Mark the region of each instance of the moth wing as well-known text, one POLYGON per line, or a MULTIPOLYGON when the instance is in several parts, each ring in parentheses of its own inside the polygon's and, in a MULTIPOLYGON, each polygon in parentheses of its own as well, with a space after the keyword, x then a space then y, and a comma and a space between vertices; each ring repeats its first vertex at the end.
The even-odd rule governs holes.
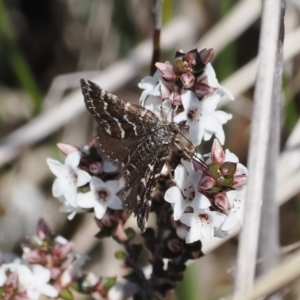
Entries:
POLYGON ((109 93, 93 82, 82 79, 81 80, 82 91, 87 109, 92 116, 108 136, 119 139, 127 139, 132 137, 144 135, 150 131, 158 122, 160 122, 156 115, 150 111, 138 105, 133 104, 114 95, 109 93))
MULTIPOLYGON (((123 192, 126 194, 124 201, 124 207, 127 212, 133 212, 137 217, 137 223, 142 232, 144 232, 147 226, 148 218, 151 206, 151 198, 152 192, 154 188, 158 177, 163 166, 165 162, 167 151, 160 151, 159 155, 156 155, 150 163, 145 165, 145 168, 139 171, 138 174, 130 172, 127 174, 128 185, 128 189, 123 192), (133 176, 129 175, 133 174, 133 176)), ((126 173, 126 170, 123 172, 126 173)))
POLYGON ((128 161, 131 157, 131 153, 135 150, 137 144, 141 143, 144 137, 139 136, 135 136, 130 138, 124 139, 119 139, 109 136, 101 125, 98 125, 95 134, 95 138, 97 142, 97 148, 99 153, 102 158, 110 160, 114 164, 118 167, 122 169, 126 166, 128 161))

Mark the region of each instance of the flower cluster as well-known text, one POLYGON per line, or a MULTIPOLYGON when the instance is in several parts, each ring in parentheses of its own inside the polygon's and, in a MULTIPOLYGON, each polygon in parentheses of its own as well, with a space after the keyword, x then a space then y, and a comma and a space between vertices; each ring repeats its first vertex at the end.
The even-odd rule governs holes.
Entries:
POLYGON ((103 162, 95 152, 95 146, 86 147, 82 149, 66 144, 59 144, 59 149, 67 155, 64 165, 58 161, 48 158, 47 163, 50 169, 57 177, 54 182, 52 188, 53 196, 59 199, 63 204, 59 211, 69 213, 68 219, 72 219, 77 213, 83 213, 94 209, 97 220, 103 218, 108 209, 118 210, 122 210, 122 200, 116 195, 121 187, 119 180, 109 180, 105 181, 101 180, 109 175, 118 173, 116 167, 107 161, 103 162), (89 183, 89 190, 85 187, 89 183), (80 187, 83 192, 78 192, 80 187))
POLYGON ((193 148, 201 144, 202 140, 208 141, 214 134, 217 139, 214 140, 211 153, 205 163, 200 155, 193 153, 190 157, 189 161, 182 159, 176 168, 174 174, 174 181, 175 185, 167 190, 164 197, 166 201, 173 205, 175 221, 180 221, 177 230, 178 235, 189 243, 205 238, 209 240, 214 236, 225 237, 238 221, 242 221, 244 202, 246 187, 247 169, 242 165, 238 163, 238 158, 228 150, 224 152, 221 144, 224 144, 225 138, 223 126, 232 116, 216 109, 221 97, 225 95, 232 100, 235 100, 232 94, 218 83, 214 70, 210 62, 213 56, 213 49, 204 49, 199 52, 195 49, 187 53, 177 52, 174 64, 166 63, 156 63, 157 71, 153 77, 147 77, 140 82, 139 87, 144 89, 139 102, 148 109, 153 111, 156 115, 165 117, 170 121, 180 122, 185 121, 189 128, 189 132, 184 134, 193 144, 193 148))
POLYGON ((222 125, 232 118, 232 115, 216 110, 218 104, 220 100, 221 96, 227 95, 229 99, 234 100, 233 94, 219 84, 214 70, 210 62, 214 53, 212 49, 205 49, 199 52, 195 49, 187 53, 177 52, 174 64, 166 63, 156 63, 157 71, 153 77, 149 76, 145 78, 139 83, 139 87, 144 90, 141 96, 140 101, 141 105, 154 112, 157 116, 161 116, 163 111, 163 117, 170 120, 175 112, 184 109, 173 118, 175 122, 185 121, 189 128, 189 139, 194 145, 199 145, 203 139, 206 141, 210 139, 213 134, 218 138, 221 144, 224 144, 225 136, 222 125))
POLYGON ((43 295, 53 298, 60 297, 64 299, 72 299, 70 288, 74 288, 92 296, 96 299, 100 299, 100 296, 105 296, 110 287, 92 273, 84 274, 81 269, 87 259, 85 255, 77 253, 73 250, 73 244, 60 236, 54 236, 44 221, 40 220, 37 227, 37 234, 27 238, 27 242, 22 245, 23 253, 22 261, 20 259, 7 263, 0 264, 0 298, 6 300, 12 299, 21 300, 37 300, 43 295))
MULTIPOLYGON (((140 99, 140 104, 153 112, 164 121, 185 123, 184 132, 180 132, 176 139, 176 146, 167 159, 166 164, 157 180, 156 188, 151 197, 152 202, 151 211, 156 214, 157 232, 150 226, 142 235, 144 244, 134 242, 135 233, 133 229, 124 227, 128 216, 124 210, 120 196, 124 186, 120 178, 119 170, 110 162, 99 156, 94 140, 89 146, 77 147, 66 144, 58 144, 59 149, 67 156, 64 164, 49 158, 47 162, 51 170, 56 176, 52 189, 53 195, 63 203, 59 211, 69 213, 68 218, 72 219, 76 213, 94 212, 96 223, 100 229, 97 238, 112 237, 126 249, 116 254, 116 258, 123 260, 123 266, 133 270, 126 278, 128 282, 123 285, 119 283, 109 290, 108 296, 125 299, 134 294, 147 299, 153 299, 154 292, 163 295, 170 291, 174 291, 177 282, 181 280, 187 261, 202 256, 201 243, 202 238, 210 240, 214 237, 225 238, 238 222, 242 223, 246 189, 247 169, 238 162, 238 158, 228 150, 224 151, 222 146, 225 141, 223 126, 233 116, 216 109, 222 96, 226 95, 229 99, 234 100, 233 94, 219 84, 211 62, 214 53, 212 49, 194 50, 187 53, 177 52, 174 63, 156 63, 157 71, 154 75, 145 78, 138 84, 143 90, 140 99), (145 245, 151 254, 152 275, 148 280, 138 264, 138 257, 145 245), (210 154, 202 156, 196 152, 196 147, 215 136, 210 154), (163 259, 168 259, 168 263, 165 267, 163 259)), ((31 245, 23 249, 27 259, 32 258, 57 276, 51 278, 55 288, 61 289, 67 287, 74 277, 74 268, 67 269, 56 268, 56 260, 52 261, 46 260, 40 251, 31 245)), ((55 246, 66 254, 71 246, 67 242, 55 246)), ((103 286, 101 282, 90 286, 103 286)), ((80 274, 75 271, 75 278, 80 274)))

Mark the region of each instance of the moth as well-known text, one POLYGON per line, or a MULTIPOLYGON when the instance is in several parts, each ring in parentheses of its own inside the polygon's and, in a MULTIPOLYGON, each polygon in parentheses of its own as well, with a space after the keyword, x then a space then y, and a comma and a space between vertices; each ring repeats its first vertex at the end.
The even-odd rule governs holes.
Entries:
POLYGON ((81 82, 82 91, 87 110, 97 123, 97 128, 95 132, 95 138, 97 142, 99 152, 102 157, 112 161, 119 169, 119 171, 124 180, 125 184, 122 194, 124 209, 129 213, 133 212, 137 219, 137 224, 143 233, 146 230, 151 203, 151 195, 162 168, 175 142, 176 135, 185 128, 184 123, 177 123, 159 119, 153 112, 138 105, 133 104, 114 95, 109 93, 93 82, 82 79, 81 82))

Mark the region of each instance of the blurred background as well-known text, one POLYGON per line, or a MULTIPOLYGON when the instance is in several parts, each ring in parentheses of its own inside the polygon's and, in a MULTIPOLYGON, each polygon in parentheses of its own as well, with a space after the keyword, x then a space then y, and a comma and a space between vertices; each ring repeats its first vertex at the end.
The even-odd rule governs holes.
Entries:
MULTIPOLYGON (((7 0, 0 2, 0 156, 0 247, 3 252, 21 253, 20 244, 26 235, 34 234, 37 221, 42 216, 54 232, 74 241, 76 251, 90 254, 91 258, 86 267, 100 276, 115 276, 120 264, 113 255, 118 246, 111 240, 97 241, 93 236, 98 232, 92 215, 75 217, 73 221, 66 220, 66 216, 58 212, 60 203, 52 197, 51 188, 54 178, 46 164, 46 158, 51 157, 63 161, 65 157, 56 149, 56 143, 63 142, 79 145, 87 144, 92 140, 93 125, 90 117, 84 108, 79 83, 80 78, 90 79, 118 96, 137 103, 141 92, 136 84, 149 73, 151 59, 153 26, 153 1, 121 0, 7 0)), ((225 127, 227 137, 225 146, 237 155, 244 165, 247 161, 248 134, 251 115, 259 36, 261 3, 255 0, 236 1, 201 0, 175 1, 165 0, 163 6, 163 25, 166 29, 162 37, 162 61, 172 61, 176 50, 188 51, 194 48, 214 48, 216 52, 213 64, 219 81, 233 92, 237 100, 230 104, 226 99, 222 102, 222 109, 233 114, 233 118, 225 127)), ((281 141, 282 157, 290 158, 289 163, 279 162, 279 171, 284 169, 286 180, 298 172, 300 161, 296 127, 300 111, 300 74, 299 70, 300 56, 299 34, 300 1, 290 0, 286 12, 286 40, 283 82, 282 135, 281 141), (296 137, 287 149, 285 145, 292 136, 296 137), (294 172, 288 173, 289 167, 294 172)), ((215 242, 204 247, 205 256, 188 267, 185 278, 176 291, 177 299, 219 299, 231 293, 236 254, 237 240, 235 236, 225 243, 215 242)), ((285 184, 281 181, 282 189, 278 199, 280 203, 280 239, 282 247, 299 241, 300 233, 300 184, 296 184, 284 193, 285 184)), ((299 281, 295 281, 284 290, 284 299, 300 299, 299 281)), ((202 153, 208 152, 212 142, 208 142, 202 153)))

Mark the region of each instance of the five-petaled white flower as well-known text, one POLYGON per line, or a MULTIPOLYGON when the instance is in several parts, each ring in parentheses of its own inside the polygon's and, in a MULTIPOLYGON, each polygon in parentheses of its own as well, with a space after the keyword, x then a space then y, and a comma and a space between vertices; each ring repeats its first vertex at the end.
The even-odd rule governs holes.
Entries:
MULTIPOLYGON (((83 213, 87 211, 83 209, 76 204, 76 206, 72 205, 71 206, 67 200, 66 200, 64 196, 60 196, 62 197, 57 197, 58 200, 63 204, 59 209, 60 212, 63 213, 67 213, 68 215, 68 220, 72 220, 78 212, 79 213, 83 213)), ((81 194, 77 194, 77 200, 79 196, 80 197, 81 194)))
POLYGON ((230 204, 230 209, 227 213, 228 215, 221 228, 223 231, 227 231, 233 229, 235 225, 239 222, 240 224, 244 224, 243 223, 245 204, 246 191, 246 187, 245 185, 242 189, 238 190, 228 191, 226 194, 230 204))
POLYGON ((200 100, 197 97, 193 92, 187 90, 182 93, 182 102, 184 109, 184 111, 178 114, 173 120, 178 123, 184 120, 187 120, 186 124, 190 127, 189 132, 191 140, 195 145, 199 145, 203 139, 206 141, 210 139, 214 133, 222 145, 223 143, 224 145, 225 137, 224 131, 222 125, 232 118, 232 115, 226 113, 222 111, 215 111, 220 99, 220 94, 215 94, 210 97, 200 100))
POLYGON ((203 237, 210 241, 214 235, 214 227, 218 227, 223 222, 226 217, 227 216, 219 212, 214 211, 210 211, 207 209, 202 210, 195 210, 194 213, 190 213, 184 214, 180 217, 180 221, 184 224, 190 227, 186 237, 186 243, 192 243, 196 241, 201 240, 203 237))
POLYGON ((71 206, 77 207, 76 200, 77 202, 77 187, 83 186, 91 180, 91 176, 86 172, 78 168, 79 163, 81 155, 79 151, 74 151, 67 156, 65 160, 65 164, 60 163, 60 162, 47 157, 47 163, 50 169, 54 174, 57 177, 54 182, 52 188, 52 192, 54 197, 59 197, 64 196, 65 198, 71 206))
POLYGON ((41 294, 50 297, 58 297, 58 291, 52 286, 48 283, 51 278, 51 274, 49 270, 40 265, 32 265, 32 271, 28 266, 16 263, 12 263, 10 264, 3 264, 0 268, 0 287, 4 283, 6 276, 6 272, 8 271, 17 273, 21 291, 26 291, 27 295, 29 299, 35 300, 39 299, 41 294))
POLYGON ((220 85, 216 77, 216 74, 213 67, 212 67, 211 63, 207 63, 205 67, 204 72, 197 78, 197 82, 200 81, 203 83, 205 83, 209 86, 217 90, 215 91, 220 94, 222 96, 226 95, 230 100, 234 100, 234 96, 233 95, 229 90, 224 87, 220 85))
POLYGON ((147 76, 141 80, 141 81, 138 85, 139 88, 144 90, 141 95, 140 100, 140 104, 144 107, 146 103, 146 99, 148 102, 148 98, 151 97, 160 97, 161 95, 160 87, 161 83, 161 76, 159 72, 157 70, 153 76, 147 76))
POLYGON ((120 189, 120 184, 118 180, 113 180, 104 182, 100 179, 96 177, 92 177, 90 184, 90 192, 81 195, 78 199, 78 205, 83 208, 94 208, 95 214, 98 219, 101 219, 104 215, 108 207, 115 210, 122 210, 122 202, 120 198, 116 194, 120 189))
POLYGON ((181 216, 187 207, 190 206, 196 209, 201 209, 208 208, 211 204, 208 198, 196 190, 202 175, 201 171, 194 172, 191 168, 187 171, 183 165, 178 165, 175 170, 175 174, 174 178, 177 185, 168 189, 165 194, 165 200, 170 203, 174 204, 174 220, 178 220, 181 216))

